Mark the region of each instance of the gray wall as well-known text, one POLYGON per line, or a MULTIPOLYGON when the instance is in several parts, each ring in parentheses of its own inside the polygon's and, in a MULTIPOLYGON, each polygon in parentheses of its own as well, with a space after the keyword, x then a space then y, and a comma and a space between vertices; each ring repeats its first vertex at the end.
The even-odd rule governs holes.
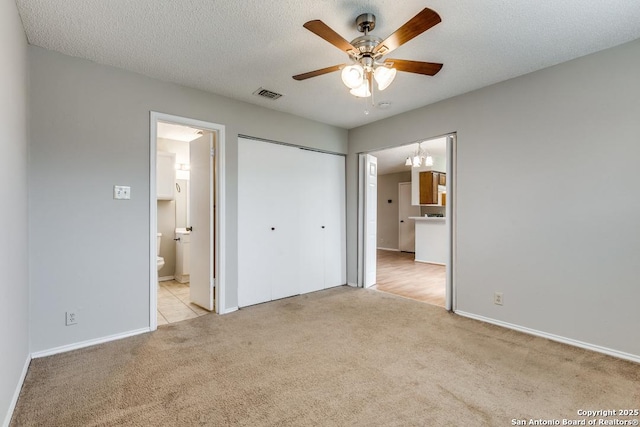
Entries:
POLYGON ((411 171, 382 175, 378 176, 377 211, 377 248, 398 249, 399 238, 398 185, 401 182, 411 182, 411 171), (392 203, 387 202, 392 199, 392 203))
POLYGON ((2 132, 0 140, 1 153, 0 158, 0 197, 2 204, 0 211, 0 222, 3 226, 2 241, 0 245, 0 270, 3 276, 0 282, 0 369, 0 423, 8 426, 8 414, 14 395, 18 389, 22 372, 29 357, 29 317, 28 254, 27 245, 28 241, 27 156, 28 141, 27 122, 27 93, 28 83, 27 42, 14 0, 0 0, 0 48, 2 63, 0 67, 0 128, 2 132))
MULTIPOLYGON (((347 149, 347 131, 323 124, 161 81, 34 47, 29 47, 31 82, 30 210, 31 316, 31 343, 33 352, 149 327, 149 110, 218 123, 226 126, 226 270, 227 276, 226 307, 237 306, 237 134, 243 134, 344 153, 347 149), (130 201, 116 201, 112 199, 113 184, 131 185, 132 197, 130 201), (64 327, 64 312, 72 309, 79 311, 79 324, 69 327, 64 327)), ((285 97, 275 102, 287 102, 285 97)))
POLYGON ((639 324, 640 278, 640 200, 638 196, 640 145, 640 40, 533 73, 350 131, 347 181, 349 282, 356 281, 357 153, 382 148, 391 140, 403 143, 457 131, 457 309, 471 314, 611 349, 640 357, 639 324), (504 306, 493 305, 493 291, 504 292, 504 306))

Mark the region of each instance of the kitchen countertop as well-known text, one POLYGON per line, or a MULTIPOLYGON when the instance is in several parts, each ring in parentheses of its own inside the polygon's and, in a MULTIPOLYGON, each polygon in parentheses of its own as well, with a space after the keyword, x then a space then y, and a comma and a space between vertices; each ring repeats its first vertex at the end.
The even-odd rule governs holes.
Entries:
POLYGON ((409 219, 411 219, 419 221, 434 221, 436 222, 441 221, 445 221, 446 219, 446 217, 409 217, 409 219))

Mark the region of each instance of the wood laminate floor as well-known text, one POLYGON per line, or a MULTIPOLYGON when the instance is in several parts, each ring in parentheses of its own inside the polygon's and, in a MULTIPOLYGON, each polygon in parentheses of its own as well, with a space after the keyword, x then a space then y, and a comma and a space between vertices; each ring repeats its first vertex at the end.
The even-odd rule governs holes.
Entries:
POLYGON ((372 288, 385 292, 443 307, 445 307, 446 266, 415 262, 413 253, 377 250, 377 284, 372 288))

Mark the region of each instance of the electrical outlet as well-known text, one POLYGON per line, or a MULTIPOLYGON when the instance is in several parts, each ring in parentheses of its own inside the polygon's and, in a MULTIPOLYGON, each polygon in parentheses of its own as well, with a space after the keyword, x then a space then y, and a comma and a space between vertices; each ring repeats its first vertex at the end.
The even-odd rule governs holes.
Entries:
POLYGON ((495 292, 494 295, 494 304, 499 305, 503 305, 503 293, 501 292, 495 292))
POLYGON ((66 326, 74 325, 78 323, 78 319, 77 314, 75 311, 70 311, 66 312, 66 326))
POLYGON ((131 190, 130 186, 121 186, 115 185, 114 188, 114 199, 123 200, 129 200, 131 197, 131 190))

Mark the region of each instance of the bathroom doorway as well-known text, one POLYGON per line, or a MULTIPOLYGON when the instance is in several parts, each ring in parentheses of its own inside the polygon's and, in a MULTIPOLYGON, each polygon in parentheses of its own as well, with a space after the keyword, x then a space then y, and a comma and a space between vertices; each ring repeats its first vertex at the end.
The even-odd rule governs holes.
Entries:
POLYGON ((224 126, 175 116, 152 112, 150 130, 151 187, 150 200, 151 245, 150 256, 150 325, 152 330, 160 325, 197 317, 213 311, 220 313, 224 312, 224 255, 221 249, 224 236, 224 196, 223 187, 224 173, 224 126))

